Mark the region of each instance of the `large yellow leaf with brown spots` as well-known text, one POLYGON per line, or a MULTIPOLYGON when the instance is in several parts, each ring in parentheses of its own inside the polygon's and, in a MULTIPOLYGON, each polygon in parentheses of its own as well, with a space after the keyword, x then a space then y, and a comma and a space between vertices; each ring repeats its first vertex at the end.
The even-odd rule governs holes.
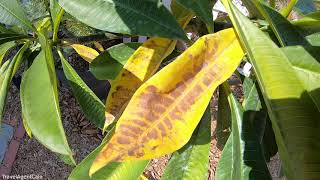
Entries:
POLYGON ((144 160, 162 156, 177 150, 187 143, 203 114, 216 87, 225 81, 231 76, 240 62, 244 54, 234 33, 233 29, 228 29, 214 34, 207 35, 201 38, 173 62, 161 70, 140 87, 133 96, 118 122, 116 126, 115 134, 99 154, 91 167, 90 174, 92 174, 96 171, 110 162, 114 161, 118 162, 136 160, 144 160))

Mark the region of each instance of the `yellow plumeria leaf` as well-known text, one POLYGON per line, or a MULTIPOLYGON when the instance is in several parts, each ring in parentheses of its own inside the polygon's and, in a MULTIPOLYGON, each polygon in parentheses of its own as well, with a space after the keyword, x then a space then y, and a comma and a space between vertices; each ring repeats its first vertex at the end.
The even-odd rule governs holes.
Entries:
POLYGON ((95 50, 89 47, 79 44, 74 44, 70 46, 85 60, 90 63, 98 56, 99 56, 99 53, 95 50))
POLYGON ((161 38, 151 38, 138 48, 135 52, 129 59, 119 74, 113 82, 107 98, 106 105, 106 120, 104 130, 115 120, 117 116, 121 115, 122 112, 128 102, 137 89, 147 80, 154 74, 159 67, 162 61, 173 51, 177 41, 161 38))
POLYGON ((116 126, 115 133, 111 139, 102 150, 94 162, 90 170, 90 174, 92 174, 110 162, 116 161, 116 162, 151 159, 171 153, 177 150, 187 143, 205 111, 208 104, 216 87, 228 79, 239 65, 244 54, 232 28, 213 34, 207 35, 201 38, 174 61, 156 74, 140 87, 133 96, 118 122, 116 126))
POLYGON ((102 43, 100 43, 96 41, 93 42, 93 43, 96 49, 97 48, 100 52, 104 52, 105 50, 101 44, 102 43))

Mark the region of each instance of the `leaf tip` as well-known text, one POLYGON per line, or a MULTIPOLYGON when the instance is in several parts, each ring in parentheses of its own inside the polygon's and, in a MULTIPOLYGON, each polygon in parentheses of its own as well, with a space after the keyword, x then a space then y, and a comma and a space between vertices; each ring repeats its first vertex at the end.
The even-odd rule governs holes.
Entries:
POLYGON ((105 117, 105 121, 104 126, 102 131, 103 133, 104 134, 107 130, 111 123, 112 124, 114 122, 115 118, 116 117, 111 114, 106 112, 105 117))

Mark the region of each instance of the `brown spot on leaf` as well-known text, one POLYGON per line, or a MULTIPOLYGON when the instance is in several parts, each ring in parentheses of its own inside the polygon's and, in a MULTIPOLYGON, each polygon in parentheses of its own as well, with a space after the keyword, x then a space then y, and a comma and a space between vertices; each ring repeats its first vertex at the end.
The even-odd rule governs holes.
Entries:
POLYGON ((128 138, 120 136, 120 137, 117 138, 117 142, 120 144, 130 144, 130 140, 128 138))
POLYGON ((164 120, 165 125, 166 125, 169 130, 172 129, 172 124, 169 118, 166 117, 164 120))
POLYGON ((159 116, 152 112, 148 112, 146 116, 146 120, 153 122, 154 121, 159 118, 159 116))
POLYGON ((135 138, 139 135, 137 134, 135 134, 129 131, 122 129, 120 130, 120 134, 127 137, 135 138))
POLYGON ((209 46, 209 42, 208 38, 205 38, 204 42, 206 46, 209 46))
POLYGON ((182 120, 182 115, 180 110, 176 107, 176 108, 173 109, 169 114, 172 119, 178 120, 182 120))
POLYGON ((153 107, 153 109, 156 113, 161 114, 165 112, 166 110, 166 108, 165 108, 159 104, 154 104, 153 107))
POLYGON ((148 124, 143 121, 138 120, 134 120, 133 122, 138 125, 142 127, 148 127, 148 124))
POLYGON ((137 154, 136 152, 136 157, 139 158, 145 155, 144 154, 143 152, 138 152, 137 154))
POLYGON ((194 74, 189 72, 183 75, 183 79, 187 81, 188 80, 193 78, 194 76, 194 74))
POLYGON ((157 139, 158 137, 158 135, 156 129, 152 129, 147 135, 149 138, 150 139, 157 139))
POLYGON ((207 76, 205 76, 202 81, 206 86, 210 86, 211 85, 212 79, 211 79, 207 76))
POLYGON ((160 129, 162 137, 165 137, 166 135, 166 130, 163 124, 161 123, 159 123, 158 126, 159 130, 160 129))
POLYGON ((142 133, 142 129, 141 131, 138 127, 135 127, 131 125, 126 125, 124 124, 120 126, 120 129, 126 129, 136 134, 138 134, 142 133))
POLYGON ((193 59, 193 55, 191 54, 189 54, 189 59, 192 60, 193 59))
POLYGON ((150 87, 149 85, 146 89, 146 91, 148 91, 152 93, 155 93, 158 89, 158 88, 152 85, 150 87))

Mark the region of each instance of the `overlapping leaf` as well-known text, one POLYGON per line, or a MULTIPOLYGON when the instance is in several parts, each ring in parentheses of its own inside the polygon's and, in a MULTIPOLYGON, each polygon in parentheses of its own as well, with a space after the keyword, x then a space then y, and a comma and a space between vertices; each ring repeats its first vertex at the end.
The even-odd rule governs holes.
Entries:
POLYGON ((18 34, 13 34, 9 33, 11 34, 4 33, 0 33, 0 45, 4 43, 12 41, 21 39, 30 38, 29 36, 18 34))
POLYGON ((35 31, 35 29, 32 24, 28 19, 25 13, 23 8, 20 5, 17 0, 0 0, 0 22, 4 24, 11 25, 20 25, 28 28, 35 31))
POLYGON ((102 80, 111 80, 115 79, 122 69, 130 57, 138 48, 141 44, 142 43, 121 43, 123 44, 116 45, 108 49, 100 55, 90 63, 90 71, 97 79, 102 80))
POLYGON ((175 151, 187 143, 203 114, 216 87, 227 79, 234 71, 239 64, 243 56, 242 50, 232 29, 228 29, 212 35, 208 35, 201 38, 173 62, 160 71, 140 87, 133 96, 124 112, 118 121, 114 135, 97 157, 89 173, 92 174, 107 164, 114 161, 124 161, 150 159, 164 155, 175 151))
POLYGON ((1 66, 4 57, 7 53, 9 49, 10 49, 15 46, 15 43, 13 42, 10 42, 2 44, 0 46, 0 64, 1 66))
POLYGON ((70 161, 74 162, 72 155, 71 149, 69 148, 62 124, 61 119, 57 89, 57 83, 52 53, 50 45, 46 38, 41 36, 41 41, 43 50, 40 53, 36 58, 31 66, 24 74, 21 85, 21 98, 22 112, 25 121, 35 138, 42 144, 52 151, 69 157, 70 161))
POLYGON ((100 128, 103 128, 105 117, 104 119, 104 114, 105 106, 89 87, 86 84, 76 72, 72 67, 65 59, 60 51, 58 51, 63 67, 64 72, 75 97, 79 103, 84 113, 88 119, 100 128))
POLYGON ((237 10, 235 6, 228 0, 224 0, 224 3, 234 24, 251 61, 253 64, 257 77, 271 119, 284 169, 288 179, 313 179, 319 177, 318 171, 320 172, 319 166, 313 166, 320 163, 320 158, 319 154, 320 146, 319 142, 320 136, 318 132, 319 126, 318 118, 320 114, 316 106, 309 95, 307 90, 299 79, 287 56, 260 30, 237 10), (313 167, 311 172, 309 167, 313 167))
POLYGON ((1 123, 1 122, 5 106, 5 104, 10 83, 13 77, 17 70, 20 66, 23 56, 23 54, 29 46, 30 44, 28 43, 23 46, 11 61, 9 60, 4 63, 0 69, 0 125, 1 123))
POLYGON ((99 53, 95 50, 89 47, 79 44, 74 44, 70 46, 85 60, 90 63, 98 56, 99 56, 99 53))
POLYGON ((208 174, 209 154, 211 138, 211 119, 210 104, 206 110, 198 126, 189 142, 182 148, 173 154, 161 178, 163 180, 182 180, 180 179, 188 180, 192 180, 196 178, 199 179, 206 179, 208 174))
POLYGON ((230 113, 231 112, 232 132, 223 150, 222 156, 217 167, 216 178, 218 180, 232 179, 233 180, 258 179, 271 179, 264 157, 261 141, 263 135, 265 122, 266 119, 250 119, 250 116, 247 116, 243 108, 240 104, 235 98, 230 91, 228 86, 224 84, 224 89, 219 92, 223 93, 219 95, 228 97, 230 113))
POLYGON ((118 33, 143 35, 152 37, 156 36, 158 37, 186 39, 185 33, 167 9, 160 1, 156 0, 82 0, 59 0, 60 5, 69 13, 81 21, 88 25, 101 30, 118 33))

